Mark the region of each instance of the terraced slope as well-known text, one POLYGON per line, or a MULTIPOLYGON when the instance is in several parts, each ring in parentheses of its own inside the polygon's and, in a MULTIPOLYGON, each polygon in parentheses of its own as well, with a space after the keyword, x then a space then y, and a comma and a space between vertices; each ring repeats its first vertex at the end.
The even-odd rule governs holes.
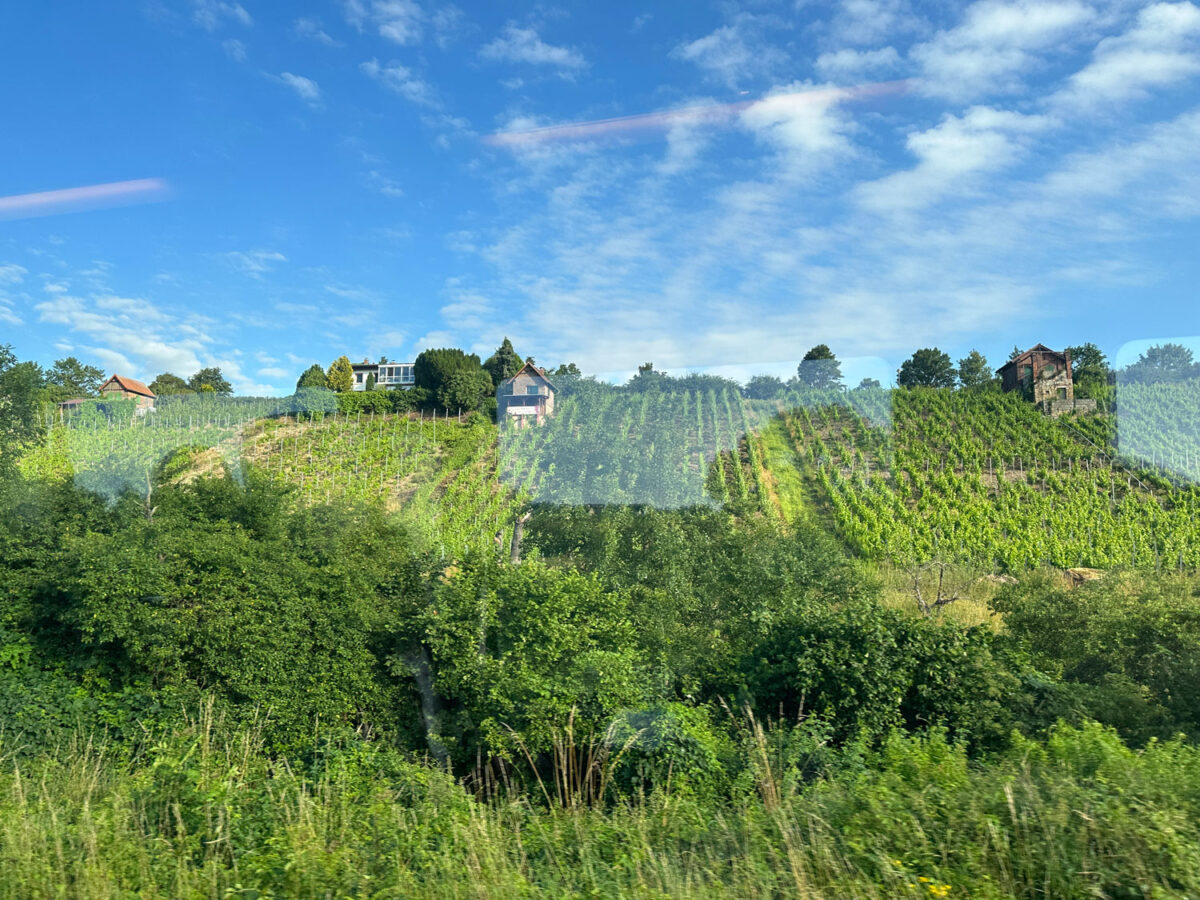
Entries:
POLYGON ((783 413, 780 422, 793 449, 793 460, 830 525, 855 553, 870 558, 907 562, 942 558, 1011 571, 1037 565, 1195 569, 1200 566, 1200 493, 1195 486, 1170 484, 1119 465, 1104 449, 1085 440, 1071 421, 1048 419, 1014 395, 896 391, 892 398, 892 427, 879 427, 849 405, 798 407, 783 413))

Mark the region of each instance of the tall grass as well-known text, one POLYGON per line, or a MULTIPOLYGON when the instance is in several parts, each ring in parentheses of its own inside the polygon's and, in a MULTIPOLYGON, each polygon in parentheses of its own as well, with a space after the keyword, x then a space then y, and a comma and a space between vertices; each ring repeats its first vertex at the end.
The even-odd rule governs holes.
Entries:
POLYGON ((673 790, 598 804, 563 804, 517 788, 477 801, 444 772, 356 740, 317 744, 306 758, 288 762, 268 757, 253 732, 227 733, 208 716, 135 751, 87 739, 29 759, 5 754, 0 769, 0 897, 175 898, 282 897, 963 897, 1176 897, 1200 895, 1200 750, 1180 743, 1154 744, 1136 754, 1099 726, 1057 729, 1044 745, 1018 741, 1012 752, 983 764, 972 764, 937 732, 924 739, 896 737, 877 753, 845 759, 827 776, 806 779, 784 751, 787 734, 755 726, 748 729, 743 772, 729 798, 716 802, 673 790))

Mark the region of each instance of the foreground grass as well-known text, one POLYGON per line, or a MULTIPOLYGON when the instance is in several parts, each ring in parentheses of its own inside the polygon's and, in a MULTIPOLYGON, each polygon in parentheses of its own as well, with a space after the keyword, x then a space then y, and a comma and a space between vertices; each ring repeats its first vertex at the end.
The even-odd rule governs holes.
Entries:
POLYGON ((1180 897, 1200 895, 1200 750, 1179 743, 1154 744, 1136 753, 1098 726, 1058 729, 1045 744, 1022 743, 987 764, 973 764, 936 734, 925 740, 896 738, 877 754, 841 760, 829 775, 804 780, 784 733, 766 734, 747 746, 744 772, 725 800, 703 799, 680 790, 611 804, 607 809, 548 809, 518 792, 487 802, 476 801, 444 773, 357 742, 316 749, 301 763, 270 760, 248 734, 219 741, 210 727, 199 726, 173 734, 132 756, 114 747, 89 743, 21 760, 6 755, 0 778, 0 898, 416 897, 1180 897))

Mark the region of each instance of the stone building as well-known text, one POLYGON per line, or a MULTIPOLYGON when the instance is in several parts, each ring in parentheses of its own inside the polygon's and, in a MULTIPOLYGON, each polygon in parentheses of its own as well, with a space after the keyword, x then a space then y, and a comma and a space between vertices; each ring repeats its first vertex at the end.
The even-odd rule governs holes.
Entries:
POLYGON ((1095 400, 1075 400, 1071 361, 1069 352, 1054 351, 1042 344, 1037 345, 1015 357, 998 370, 1003 392, 1019 391, 1047 414, 1056 415, 1073 411, 1090 411, 1095 409, 1095 400))

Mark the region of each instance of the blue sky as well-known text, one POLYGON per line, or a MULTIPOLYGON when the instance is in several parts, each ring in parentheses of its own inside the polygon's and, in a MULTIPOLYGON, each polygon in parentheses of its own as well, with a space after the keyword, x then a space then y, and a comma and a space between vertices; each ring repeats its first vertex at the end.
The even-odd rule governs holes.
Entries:
POLYGON ((542 364, 575 361, 588 372, 624 371, 651 359, 661 368, 784 369, 820 341, 843 357, 878 358, 852 367, 852 374, 891 370, 916 347, 938 345, 956 357, 977 346, 999 365, 1014 344, 1097 342, 1113 355, 1128 340, 1200 333, 1200 7, 1188 2, 911 3, 900 0, 816 2, 441 4, 404 0, 291 3, 221 0, 13 3, 0 7, 0 75, 6 88, 0 143, 0 341, 45 364, 68 352, 138 378, 220 364, 240 392, 287 393, 303 367, 341 355, 411 358, 425 346, 457 345, 486 354, 506 335, 542 364), (125 182, 106 198, 55 204, 18 195, 125 182))

